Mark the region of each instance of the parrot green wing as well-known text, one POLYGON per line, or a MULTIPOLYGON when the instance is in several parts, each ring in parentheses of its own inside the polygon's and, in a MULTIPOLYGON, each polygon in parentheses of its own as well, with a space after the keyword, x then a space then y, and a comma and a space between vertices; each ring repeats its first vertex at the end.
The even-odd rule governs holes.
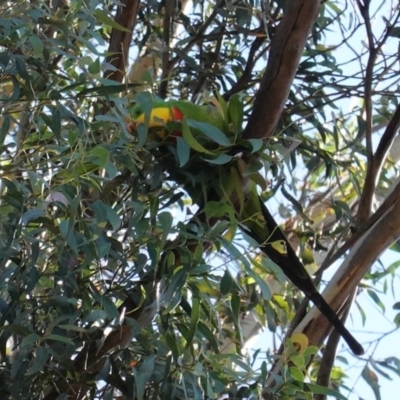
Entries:
POLYGON ((193 103, 186 101, 172 101, 167 102, 170 104, 178 108, 184 114, 185 118, 193 120, 199 122, 204 122, 214 126, 223 132, 227 132, 228 124, 224 116, 217 107, 210 105, 197 105, 193 103))
MULTIPOLYGON (((171 110, 174 106, 181 111, 185 118, 200 122, 205 122, 214 126, 224 132, 227 127, 227 123, 223 114, 217 107, 210 105, 197 105, 188 101, 174 100, 164 101, 158 100, 154 100, 152 104, 153 109, 169 107, 171 110)), ((134 119, 144 113, 144 108, 140 105, 135 105, 130 111, 130 116, 134 119)))
POLYGON ((248 193, 248 197, 245 201, 242 214, 242 228, 244 232, 255 240, 260 244, 260 248, 272 261, 280 267, 289 280, 309 298, 319 310, 329 321, 346 342, 354 354, 359 355, 364 354, 364 349, 360 344, 351 334, 343 324, 336 314, 318 291, 304 266, 301 262, 284 234, 281 230, 265 205, 258 195, 255 185, 252 185, 248 193))

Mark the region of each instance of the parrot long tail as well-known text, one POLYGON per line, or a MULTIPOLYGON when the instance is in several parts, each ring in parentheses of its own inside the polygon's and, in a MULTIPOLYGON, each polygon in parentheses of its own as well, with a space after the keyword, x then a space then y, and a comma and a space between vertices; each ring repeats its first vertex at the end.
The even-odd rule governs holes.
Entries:
POLYGON ((267 243, 263 243, 254 233, 245 228, 244 231, 255 240, 261 244, 260 249, 275 263, 281 268, 283 272, 297 288, 301 290, 309 300, 311 300, 318 309, 328 320, 346 342, 351 350, 356 355, 360 355, 364 354, 364 350, 360 343, 357 341, 347 329, 334 311, 318 291, 307 271, 297 256, 286 237, 278 225, 261 199, 259 199, 262 213, 266 224, 266 230, 270 233, 267 243), (283 243, 285 246, 278 247, 275 243, 283 243))

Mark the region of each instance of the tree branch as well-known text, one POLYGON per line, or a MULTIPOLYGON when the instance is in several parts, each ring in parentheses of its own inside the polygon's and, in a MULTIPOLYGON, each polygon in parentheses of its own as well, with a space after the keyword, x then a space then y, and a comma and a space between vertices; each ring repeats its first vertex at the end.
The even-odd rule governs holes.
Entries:
POLYGON ((171 69, 169 64, 170 52, 170 45, 173 20, 173 16, 175 4, 175 0, 166 0, 164 8, 163 29, 162 57, 162 66, 161 81, 158 94, 163 99, 167 97, 168 80, 170 73, 171 69))
MULTIPOLYGON (((341 267, 330 281, 323 293, 326 300, 335 311, 342 305, 352 292, 364 275, 381 253, 400 237, 400 200, 398 196, 392 204, 388 205, 384 213, 366 232, 354 247, 341 267)), ((328 326, 327 320, 313 308, 307 315, 299 325, 295 331, 305 333, 308 337, 311 344, 320 345, 323 339, 321 333, 323 326, 328 326)), ((400 193, 400 182, 392 193, 400 193)))
POLYGON ((294 0, 289 3, 288 8, 280 24, 272 41, 268 64, 255 99, 253 110, 246 127, 243 133, 243 137, 247 139, 254 138, 260 138, 267 140, 272 134, 282 112, 286 101, 302 55, 310 30, 316 19, 320 4, 320 0, 294 0))
MULTIPOLYGON (((316 383, 321 386, 326 387, 330 387, 331 374, 334 363, 336 358, 336 354, 338 345, 341 338, 340 334, 335 330, 333 330, 328 339, 322 358, 320 366, 316 383)), ((357 290, 356 288, 344 306, 342 318, 341 319, 343 323, 346 321, 350 312, 352 302, 357 290)), ((324 394, 317 394, 314 396, 314 400, 326 400, 327 396, 324 394)))
POLYGON ((121 2, 117 9, 115 20, 118 24, 129 30, 129 32, 123 31, 113 28, 110 39, 108 51, 111 55, 107 57, 106 62, 115 67, 115 71, 109 69, 104 71, 104 77, 111 80, 122 82, 128 64, 130 44, 132 39, 133 29, 135 25, 140 2, 139 0, 121 0, 121 2))
POLYGON ((387 153, 394 139, 395 132, 389 130, 389 125, 381 141, 375 156, 373 153, 372 144, 373 121, 372 120, 372 98, 373 92, 372 87, 372 83, 374 79, 373 74, 376 60, 378 53, 387 39, 390 32, 387 30, 380 41, 375 46, 374 38, 369 11, 369 1, 364 1, 364 4, 357 0, 357 4, 364 21, 368 40, 369 56, 366 71, 364 88, 364 107, 366 115, 366 142, 368 166, 362 194, 361 196, 357 218, 357 225, 363 224, 367 220, 370 215, 376 186, 387 153))
MULTIPOLYGON (((368 220, 363 223, 337 252, 331 257, 325 259, 320 268, 317 274, 320 274, 332 264, 345 254, 349 250, 387 211, 395 202, 400 201, 400 187, 398 183, 393 189, 378 209, 368 220)), ((400 118, 400 110, 399 112, 399 120, 400 118)), ((400 119, 398 123, 400 126, 400 119)))

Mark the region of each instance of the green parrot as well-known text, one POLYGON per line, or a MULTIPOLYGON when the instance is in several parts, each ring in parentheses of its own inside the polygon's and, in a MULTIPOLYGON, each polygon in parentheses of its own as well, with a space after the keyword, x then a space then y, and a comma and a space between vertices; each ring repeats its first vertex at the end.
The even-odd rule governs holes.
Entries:
MULTIPOLYGON (((146 123, 148 117, 148 128, 157 129, 157 133, 162 139, 169 135, 164 128, 167 123, 174 122, 181 122, 184 118, 202 123, 207 123, 223 132, 228 131, 228 124, 224 117, 223 111, 216 107, 211 105, 199 105, 186 101, 171 100, 169 101, 155 100, 151 111, 149 115, 145 113, 140 105, 133 108, 131 112, 131 119, 128 128, 131 132, 136 129, 137 125, 146 123)), ((182 136, 181 132, 174 131, 170 136, 182 136)))
MULTIPOLYGON (((309 275, 285 236, 260 198, 254 183, 250 183, 240 212, 241 226, 244 232, 258 242, 262 251, 276 264, 280 267, 289 280, 296 286, 312 301, 322 314, 326 317, 347 343, 354 354, 359 355, 364 354, 364 349, 356 340, 345 327, 336 314, 318 291, 309 275)), ((158 129, 157 134, 164 139, 168 134, 164 128, 167 123, 180 122, 185 118, 191 120, 212 125, 224 133, 228 132, 228 122, 224 117, 224 113, 216 107, 205 105, 197 105, 184 101, 154 101, 152 111, 146 115, 141 107, 137 106, 132 111, 131 132, 140 124, 148 122, 148 129, 158 129)), ((173 132, 170 136, 181 136, 181 132, 173 132)), ((230 178, 225 176, 225 181, 234 181, 230 178)), ((226 175, 233 172, 226 168, 226 175)))

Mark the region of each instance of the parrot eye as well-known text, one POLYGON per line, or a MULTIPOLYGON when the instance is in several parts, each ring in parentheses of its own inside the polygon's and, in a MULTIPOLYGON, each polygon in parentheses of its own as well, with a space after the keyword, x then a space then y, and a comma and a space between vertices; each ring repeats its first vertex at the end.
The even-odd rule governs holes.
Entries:
POLYGON ((142 113, 143 112, 139 109, 137 109, 133 111, 133 117, 135 117, 135 118, 141 115, 142 113))

